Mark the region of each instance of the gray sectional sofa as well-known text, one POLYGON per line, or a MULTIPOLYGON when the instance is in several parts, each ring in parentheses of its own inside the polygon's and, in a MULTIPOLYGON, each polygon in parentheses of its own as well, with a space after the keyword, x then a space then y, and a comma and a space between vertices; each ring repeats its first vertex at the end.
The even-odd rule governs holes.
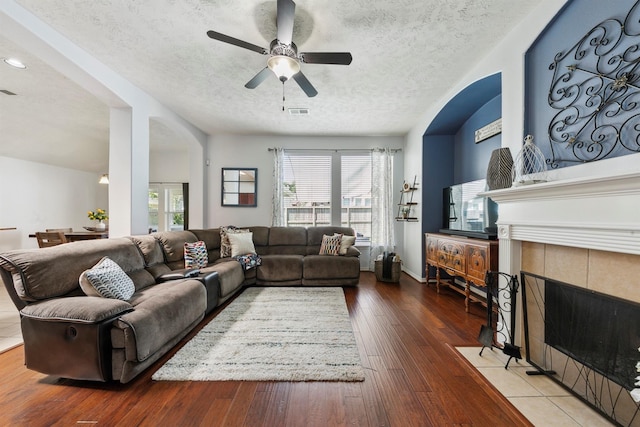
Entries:
POLYGON ((0 277, 20 312, 26 364, 28 368, 51 375, 74 379, 102 381, 115 380, 126 383, 152 364, 173 347, 204 319, 205 315, 230 298, 245 286, 327 286, 358 285, 360 270, 359 251, 351 246, 344 256, 319 255, 323 235, 343 234, 353 236, 353 229, 338 227, 247 227, 253 234, 253 242, 262 262, 260 266, 247 270, 232 258, 220 258, 220 229, 210 229, 157 233, 146 235, 76 242, 42 249, 8 251, 0 254, 0 277), (86 295, 78 283, 81 274, 96 265, 104 257, 108 257, 117 263, 134 284, 133 296, 125 300, 86 295), (184 268, 184 243, 205 242, 208 256, 208 264, 191 277, 192 270, 184 268))

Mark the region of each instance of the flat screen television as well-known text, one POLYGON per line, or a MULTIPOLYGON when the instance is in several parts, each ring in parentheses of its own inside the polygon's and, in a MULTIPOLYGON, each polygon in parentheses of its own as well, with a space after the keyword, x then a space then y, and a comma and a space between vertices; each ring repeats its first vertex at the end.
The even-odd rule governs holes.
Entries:
POLYGON ((478 195, 487 190, 486 180, 482 179, 443 188, 443 217, 441 233, 486 239, 497 239, 497 228, 496 223, 498 215, 498 205, 488 197, 478 195))

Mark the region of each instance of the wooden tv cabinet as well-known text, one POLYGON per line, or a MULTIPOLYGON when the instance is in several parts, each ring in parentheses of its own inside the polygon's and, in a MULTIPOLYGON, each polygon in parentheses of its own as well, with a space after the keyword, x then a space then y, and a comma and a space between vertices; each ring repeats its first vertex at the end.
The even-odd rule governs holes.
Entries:
POLYGON ((481 287, 486 287, 485 276, 486 271, 498 271, 498 241, 479 239, 441 234, 425 233, 425 237, 427 272, 427 279, 429 279, 428 266, 433 266, 436 270, 436 284, 437 292, 440 293, 440 286, 446 286, 465 296, 465 311, 469 312, 469 305, 471 301, 483 302, 482 298, 471 292, 471 284, 481 287), (454 284, 455 276, 463 279, 465 283, 462 288, 454 284), (441 280, 441 269, 452 277, 449 281, 441 280))

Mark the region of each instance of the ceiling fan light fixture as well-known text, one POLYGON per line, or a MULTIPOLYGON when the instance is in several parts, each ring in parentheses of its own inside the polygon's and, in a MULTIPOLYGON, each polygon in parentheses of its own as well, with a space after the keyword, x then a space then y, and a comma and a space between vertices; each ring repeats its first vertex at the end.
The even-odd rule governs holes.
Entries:
POLYGON ((276 76, 283 83, 289 79, 300 71, 300 66, 297 60, 291 57, 282 55, 274 55, 269 58, 267 62, 268 67, 276 76))

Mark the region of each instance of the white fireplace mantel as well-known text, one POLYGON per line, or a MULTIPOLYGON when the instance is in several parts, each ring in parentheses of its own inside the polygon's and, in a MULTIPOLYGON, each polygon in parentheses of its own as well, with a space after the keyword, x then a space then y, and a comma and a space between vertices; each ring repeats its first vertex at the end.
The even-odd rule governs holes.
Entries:
POLYGON ((490 191, 483 193, 499 204, 498 233, 501 240, 527 241, 609 251, 640 255, 640 173, 635 172, 621 175, 567 179, 490 191))

